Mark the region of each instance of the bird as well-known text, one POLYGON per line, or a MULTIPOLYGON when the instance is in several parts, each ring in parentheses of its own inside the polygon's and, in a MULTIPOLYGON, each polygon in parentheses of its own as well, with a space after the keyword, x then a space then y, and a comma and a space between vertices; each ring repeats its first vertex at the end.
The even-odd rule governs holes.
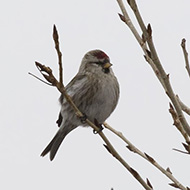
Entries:
MULTIPOLYGON (((85 54, 81 62, 78 72, 72 80, 68 84, 65 88, 67 93, 72 99, 75 104, 84 115, 87 118, 93 123, 96 121, 101 125, 110 115, 115 109, 118 102, 120 92, 119 85, 118 81, 111 68, 112 64, 109 57, 104 51, 97 49, 89 51, 85 54)), ((66 99, 62 93, 59 99, 61 106, 59 116, 57 122, 59 128, 57 132, 53 138, 41 154, 42 158, 43 157, 50 152, 50 160, 53 160, 60 146, 66 135, 79 126, 87 127, 88 125, 80 120, 76 115, 73 109, 66 99)))

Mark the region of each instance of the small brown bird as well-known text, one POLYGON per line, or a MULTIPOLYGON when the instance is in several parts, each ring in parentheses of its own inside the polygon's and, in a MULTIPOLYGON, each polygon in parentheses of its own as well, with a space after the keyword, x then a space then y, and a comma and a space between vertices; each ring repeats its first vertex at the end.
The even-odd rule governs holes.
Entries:
MULTIPOLYGON (((112 65, 108 56, 103 51, 99 50, 93 50, 86 53, 82 60, 79 70, 77 74, 66 87, 66 91, 71 97, 73 101, 79 109, 92 123, 95 119, 101 124, 108 118, 115 108, 118 102, 119 96, 119 85, 117 80, 111 68, 112 65)), ((60 98, 61 108, 59 118, 57 122, 60 128, 54 137, 41 154, 41 156, 45 156, 50 151, 50 160, 53 160, 60 145, 67 134, 79 126, 87 126, 87 124, 82 123, 80 119, 76 116, 73 109, 64 97, 62 94, 60 98)))

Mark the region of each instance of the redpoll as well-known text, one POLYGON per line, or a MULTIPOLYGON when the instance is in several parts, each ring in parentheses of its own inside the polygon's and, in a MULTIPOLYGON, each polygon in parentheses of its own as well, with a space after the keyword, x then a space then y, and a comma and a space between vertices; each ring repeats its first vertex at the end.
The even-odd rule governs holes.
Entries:
MULTIPOLYGON (((82 60, 79 70, 77 74, 66 87, 66 91, 71 97, 73 101, 79 109, 89 120, 93 122, 96 120, 100 125, 108 118, 115 108, 118 102, 119 94, 119 85, 117 80, 111 68, 112 65, 109 58, 103 51, 99 50, 92 50, 85 54, 82 60)), ((61 105, 61 109, 57 123, 60 128, 52 140, 44 150, 41 154, 41 156, 45 156, 50 151, 50 160, 53 160, 60 145, 67 134, 79 126, 88 126, 83 122, 76 116, 74 111, 62 94, 60 100, 61 105)))

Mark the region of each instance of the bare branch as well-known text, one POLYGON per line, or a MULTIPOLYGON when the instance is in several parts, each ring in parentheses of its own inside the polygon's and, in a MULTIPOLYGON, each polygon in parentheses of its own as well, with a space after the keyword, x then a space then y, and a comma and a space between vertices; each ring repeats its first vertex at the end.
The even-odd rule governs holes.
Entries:
POLYGON ((58 57, 59 71, 59 80, 60 84, 63 84, 63 74, 62 70, 63 72, 62 61, 62 54, 59 47, 59 38, 57 30, 55 24, 53 27, 53 37, 55 45, 55 47, 58 57))
POLYGON ((106 128, 122 139, 124 142, 128 144, 127 148, 133 152, 136 153, 145 159, 150 163, 153 165, 165 175, 177 186, 181 189, 183 190, 187 190, 172 174, 169 168, 165 169, 155 161, 156 160, 152 158, 152 157, 147 154, 142 152, 137 148, 128 140, 125 137, 121 132, 117 131, 108 124, 104 122, 104 124, 105 128, 106 128))
POLYGON ((180 132, 183 136, 187 143, 190 144, 190 140, 188 135, 185 130, 184 130, 182 125, 175 110, 174 109, 171 103, 170 102, 170 106, 169 111, 172 116, 172 117, 174 121, 173 125, 176 126, 176 127, 180 132))
POLYGON ((54 86, 58 85, 58 82, 54 76, 53 77, 52 71, 49 67, 45 67, 47 66, 40 64, 42 63, 36 62, 35 63, 36 66, 40 72, 49 83, 51 83, 52 86, 54 86))
POLYGON ((153 187, 148 178, 147 179, 147 183, 153 190, 153 187))
POLYGON ((173 150, 184 154, 188 154, 189 156, 190 153, 188 152, 182 151, 178 149, 174 148, 173 149, 173 150))
MULTIPOLYGON (((124 15, 119 14, 121 20, 127 24, 127 25, 130 29, 133 34, 141 47, 145 55, 144 56, 147 62, 149 63, 153 70, 155 74, 158 78, 159 80, 162 84, 164 87, 164 84, 163 79, 162 79, 159 71, 155 65, 152 59, 151 60, 151 55, 149 50, 146 44, 146 40, 143 33, 142 38, 140 36, 133 24, 130 18, 129 17, 122 0, 117 0, 118 3, 123 14, 124 15)), ((128 4, 129 3, 132 1, 128 0, 128 4)))
POLYGON ((179 118, 182 124, 184 129, 185 129, 189 136, 190 136, 190 128, 184 116, 180 106, 177 100, 170 83, 169 79, 169 75, 167 75, 163 68, 159 59, 153 42, 152 35, 149 35, 149 33, 147 31, 141 16, 140 14, 135 0, 131 0, 131 4, 133 4, 133 10, 139 24, 142 30, 144 35, 145 35, 148 45, 150 49, 153 61, 160 72, 160 73, 165 85, 164 84, 164 88, 166 88, 166 94, 168 95, 172 102, 177 112, 179 118))
POLYGON ((180 99, 178 95, 176 95, 176 97, 180 105, 182 110, 189 115, 190 115, 190 108, 183 103, 180 99))
MULTIPOLYGON (((52 84, 54 86, 56 86, 60 93, 62 93, 67 100, 71 105, 75 111, 76 115, 79 117, 83 117, 83 115, 73 102, 71 98, 66 92, 64 85, 57 81, 57 80, 54 76, 51 69, 50 68, 45 66, 45 65, 40 64, 39 62, 35 62, 36 65, 39 70, 46 80, 52 84)), ((94 125, 94 129, 97 130, 99 129, 94 125)))
POLYGON ((185 66, 189 76, 190 78, 190 69, 188 57, 188 53, 186 49, 186 41, 184 37, 181 42, 181 45, 183 52, 185 60, 185 65, 187 66, 185 66))
MULTIPOLYGON (((162 85, 165 90, 166 93, 172 102, 178 115, 180 122, 181 122, 184 129, 190 137, 190 127, 186 120, 184 116, 180 105, 174 93, 169 80, 169 75, 167 74, 166 73, 162 66, 157 54, 156 49, 155 49, 152 37, 152 30, 150 24, 148 26, 148 30, 146 27, 138 9, 137 5, 135 0, 128 0, 128 2, 134 13, 140 26, 143 33, 144 39, 147 42, 149 49, 148 48, 144 49, 144 46, 141 45, 141 47, 145 53, 146 60, 149 61, 150 64, 155 73, 162 85), (147 54, 147 50, 151 51, 150 52, 150 55, 147 54), (151 54, 151 58, 150 56, 151 54)), ((127 22, 130 23, 132 23, 123 4, 122 0, 117 0, 118 3, 123 13, 123 17, 128 17, 124 19, 129 21, 127 22)), ((135 30, 133 28, 129 27, 134 34, 134 32, 135 30)), ((137 39, 138 41, 139 43, 139 39, 137 39)), ((130 26, 132 25, 134 27, 132 24, 130 26)))

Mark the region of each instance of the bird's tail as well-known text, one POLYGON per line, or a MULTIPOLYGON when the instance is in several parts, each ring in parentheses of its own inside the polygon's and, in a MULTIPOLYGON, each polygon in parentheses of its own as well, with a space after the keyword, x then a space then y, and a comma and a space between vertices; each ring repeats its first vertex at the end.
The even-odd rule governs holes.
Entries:
POLYGON ((60 128, 56 134, 47 146, 43 151, 41 154, 42 157, 46 155, 46 154, 50 152, 50 160, 52 161, 54 158, 62 142, 68 133, 72 131, 72 130, 76 128, 76 127, 72 126, 72 127, 67 128, 69 127, 60 128))

